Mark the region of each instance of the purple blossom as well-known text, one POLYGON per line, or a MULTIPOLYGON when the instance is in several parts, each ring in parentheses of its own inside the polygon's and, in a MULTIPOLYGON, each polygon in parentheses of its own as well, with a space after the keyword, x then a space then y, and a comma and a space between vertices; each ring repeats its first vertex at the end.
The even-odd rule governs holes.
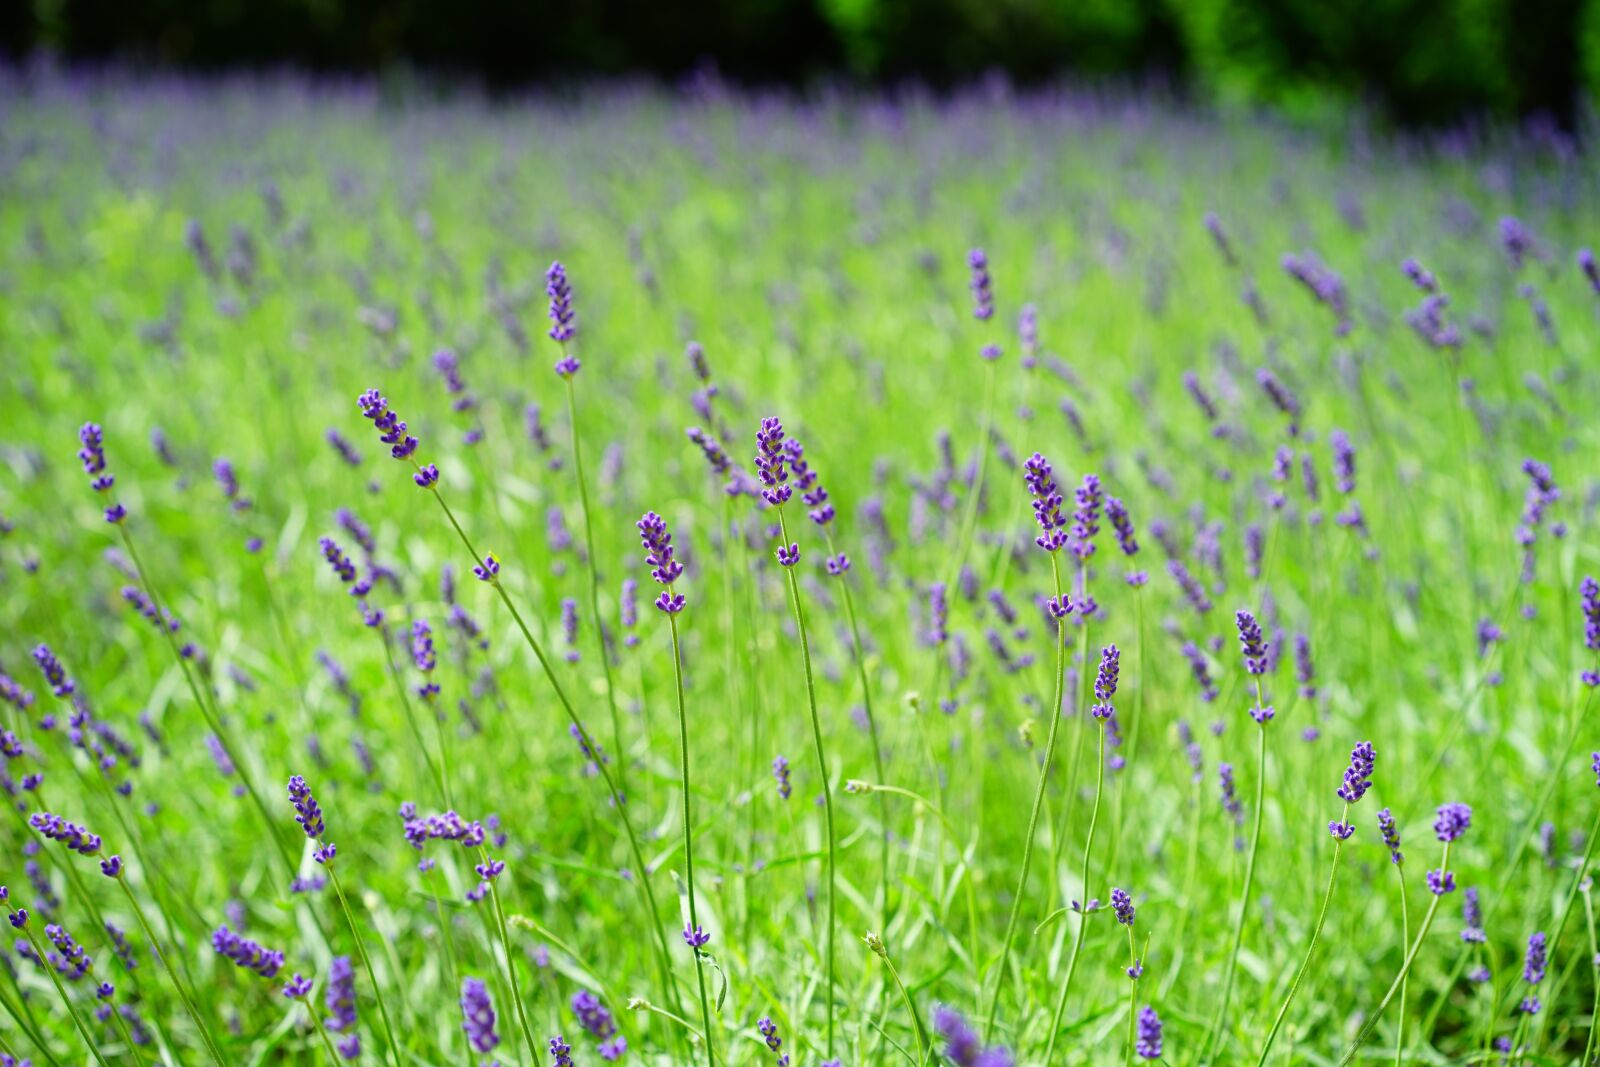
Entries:
POLYGON ((1067 523, 1060 511, 1064 501, 1053 477, 1051 465, 1040 453, 1036 452, 1024 463, 1024 481, 1031 495, 1034 517, 1042 532, 1035 539, 1035 543, 1047 552, 1055 552, 1067 543, 1067 536, 1063 529, 1067 523))
MULTIPOLYGON (((772 772, 777 785, 777 791, 781 799, 786 800, 791 796, 790 767, 789 761, 782 755, 777 755, 772 762, 772 772)), ((1596 759, 1600 759, 1599 754, 1596 759)))
MULTIPOLYGON (((572 303, 572 291, 565 267, 560 261, 554 261, 546 271, 546 292, 549 299, 548 317, 552 323, 548 334, 552 339, 564 345, 575 337, 577 330, 576 316, 572 303)), ((557 371, 565 377, 577 371, 576 360, 568 371, 557 365, 557 371)))
POLYGON ((407 434, 407 424, 399 419, 396 413, 389 409, 386 399, 374 388, 358 396, 358 404, 364 417, 371 421, 380 436, 380 441, 391 446, 390 451, 394 459, 410 462, 419 444, 418 439, 407 434))
POLYGON ((101 837, 92 833, 85 827, 71 822, 49 812, 38 812, 29 817, 28 822, 31 827, 48 839, 61 842, 71 850, 85 856, 95 856, 103 846, 101 837))
POLYGON ((1468 805, 1456 801, 1439 806, 1433 826, 1434 831, 1439 841, 1449 843, 1456 841, 1470 828, 1472 811, 1468 805))
POLYGON ((1132 521, 1123 502, 1117 497, 1108 497, 1105 505, 1107 517, 1111 523, 1120 548, 1126 556, 1133 557, 1139 550, 1132 521))
POLYGON ((479 1053, 490 1053, 501 1041, 495 1029, 496 1017, 490 995, 484 982, 480 979, 466 976, 461 983, 460 1004, 463 1016, 462 1028, 474 1050, 479 1053))
POLYGON ((1236 624, 1245 667, 1247 674, 1257 676, 1265 674, 1267 669, 1267 653, 1261 629, 1254 615, 1247 610, 1241 609, 1236 612, 1236 624))
POLYGON ((793 491, 788 484, 788 472, 786 468, 786 452, 783 447, 784 433, 781 421, 775 417, 762 418, 757 435, 757 450, 754 461, 758 477, 762 485, 761 496, 771 506, 780 507, 790 499, 793 491))
POLYGON ((1153 1008, 1147 1005, 1141 1009, 1137 1017, 1137 1038, 1135 1050, 1139 1057, 1149 1060, 1161 1059, 1162 1053, 1162 1022, 1153 1008))
POLYGON ((974 304, 973 317, 980 321, 986 321, 992 318, 995 309, 994 305, 991 280, 986 253, 981 248, 974 248, 969 252, 967 261, 970 271, 969 287, 973 297, 974 304))
POLYGON ((260 944, 231 931, 225 923, 213 933, 212 940, 213 948, 218 954, 231 960, 237 966, 268 979, 275 977, 285 962, 284 954, 280 951, 266 949, 260 944))
POLYGON ((46 645, 41 643, 33 650, 33 656, 53 694, 60 699, 70 697, 75 691, 75 684, 67 675, 61 664, 51 649, 46 645))
POLYGON ((686 602, 685 596, 674 592, 673 583, 683 574, 683 566, 674 556, 672 540, 664 519, 654 511, 645 513, 636 524, 646 554, 646 564, 651 567, 651 577, 666 588, 654 602, 658 610, 667 615, 674 615, 682 611, 686 602))

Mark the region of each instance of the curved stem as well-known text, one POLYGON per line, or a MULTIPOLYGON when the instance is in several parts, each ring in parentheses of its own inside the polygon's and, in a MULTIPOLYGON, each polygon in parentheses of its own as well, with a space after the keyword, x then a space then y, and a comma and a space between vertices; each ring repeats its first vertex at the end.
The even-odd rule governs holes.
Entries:
MULTIPOLYGON (((800 641, 815 751, 820 773, 825 815, 827 899, 826 959, 827 963, 826 989, 827 1053, 832 1058, 834 1047, 835 927, 836 891, 835 887, 836 845, 833 805, 820 720, 817 709, 814 679, 804 612, 800 599, 798 582, 792 567, 785 567, 800 641)), ((782 506, 776 509, 784 544, 790 544, 782 506)))
MULTIPOLYGON (((519 980, 515 957, 512 950, 506 919, 495 879, 487 879, 497 928, 505 955, 505 962, 513 1000, 520 1028, 523 1034, 530 1058, 535 1067, 540 1067, 541 1060, 532 1030, 528 1023, 519 980)), ((478 851, 481 860, 486 866, 490 861, 486 848, 480 845, 478 851)))
MULTIPOLYGON (((652 928, 656 933, 657 960, 662 982, 675 1008, 678 1002, 676 986, 671 977, 670 956, 653 889, 649 880, 649 868, 644 860, 637 836, 627 812, 625 801, 604 762, 595 759, 595 764, 623 826, 638 873, 634 880, 643 895, 652 928)), ((502 584, 497 580, 490 583, 512 617, 529 648, 535 656, 571 725, 584 737, 588 736, 563 688, 560 684, 541 645, 533 635, 502 584)), ((483 561, 436 487, 431 487, 431 493, 477 566, 483 561)))
POLYGON ((1057 997, 1044 1059, 1045 1064, 1052 1062, 1053 1050, 1058 1038, 1068 996, 1084 943, 1089 917, 1089 868, 1103 790, 1105 758, 1106 720, 1100 720, 1096 793, 1086 840, 1082 868, 1083 903, 1077 935, 1066 975, 1057 997))
MULTIPOLYGON (((1278 1033, 1315 953, 1334 889, 1343 843, 1343 839, 1336 839, 1328 883, 1304 958, 1295 975, 1285 999, 1274 1020, 1257 1061, 1257 1067, 1264 1065, 1278 1033)), ((1349 816, 1349 804, 1345 803, 1340 822, 1344 822, 1349 816)))
MULTIPOLYGON (((1210 1029, 1200 1062, 1207 1064, 1212 1048, 1220 1037, 1225 1024, 1250 901, 1261 834, 1264 798, 1266 751, 1266 724, 1259 724, 1257 774, 1254 821, 1251 846, 1247 862, 1239 916, 1236 922, 1229 960, 1225 974, 1223 992, 1217 1015, 1210 1029)), ((1257 707, 1264 706, 1259 675, 1256 680, 1257 707)))
MULTIPOLYGON (((1065 679, 1066 620, 1064 616, 1056 620, 1058 632, 1056 682, 1053 701, 1050 707, 1050 723, 1044 760, 1040 768, 1032 807, 1024 840, 1022 860, 997 967, 997 974, 984 1029, 985 1042, 993 1033, 1000 996, 1005 984, 1006 970, 1028 879, 1037 827, 1057 744, 1065 679)), ((1059 564, 1056 553, 1050 553, 1055 592, 1058 600, 1063 596, 1059 564)))
POLYGON ((333 1045, 318 1012, 311 1003, 308 997, 298 997, 297 999, 305 1008, 327 1054, 330 1065, 336 1065, 340 1062, 340 1058, 333 1045))
POLYGON ((1139 962, 1134 943, 1132 926, 1128 925, 1127 930, 1130 954, 1130 970, 1129 1009, 1128 1030, 1124 1066, 1132 1067, 1136 1040, 1136 1025, 1138 977, 1139 962))
MULTIPOLYGON (((1351 1046, 1339 1060, 1338 1067, 1345 1067, 1352 1061, 1404 981, 1427 935, 1443 897, 1436 894, 1430 904, 1416 938, 1406 955, 1399 973, 1378 1005, 1365 1022, 1351 1046)), ((1450 843, 1445 842, 1441 865, 1441 877, 1448 872, 1450 843)))
POLYGON ((1581 1065, 1587 1067, 1593 1063, 1597 1029, 1600 1029, 1600 942, 1597 941, 1594 911, 1590 889, 1586 886, 1583 891, 1585 911, 1591 957, 1591 967, 1593 971, 1594 999, 1591 1016, 1591 1022, 1581 1065))
MULTIPOLYGON (((386 660, 403 712, 419 752, 440 794, 440 799, 448 810, 454 808, 448 783, 442 772, 440 765, 436 764, 429 752, 416 717, 414 708, 395 659, 386 624, 381 628, 373 629, 384 649, 386 660)), ((440 739, 442 757, 442 733, 440 739)), ((434 715, 437 723, 437 711, 434 715)))
POLYGON ((94 1058, 101 1067, 109 1067, 94 1038, 87 1028, 79 1012, 68 995, 55 968, 48 961, 48 954, 44 952, 31 926, 25 923, 22 928, 24 934, 43 970, 46 972, 57 991, 74 1024, 94 1058))
MULTIPOLYGON (((325 866, 329 879, 334 888, 364 969, 371 984, 382 1022, 389 1056, 395 1067, 400 1067, 399 1047, 395 1039, 385 1000, 369 958, 361 932, 344 893, 333 864, 329 862, 325 866)), ((324 844, 319 841, 319 848, 324 844)))
POLYGON ((881 957, 901 997, 903 1003, 912 1019, 918 1050, 918 1064, 925 1064, 931 1052, 931 1048, 918 1013, 892 961, 886 952, 881 957))
POLYGON ((207 1025, 201 1016, 189 991, 180 980, 154 932, 137 898, 127 880, 127 874, 125 869, 115 880, 124 893, 144 934, 151 951, 161 964, 179 995, 185 1010, 198 1029, 209 1054, 218 1067, 225 1067, 225 1062, 207 1025))
MULTIPOLYGON (((680 735, 681 774, 684 846, 690 927, 694 933, 699 934, 693 856, 689 749, 687 737, 687 718, 680 643, 675 614, 668 614, 668 620, 671 633, 680 735)), ((711 1017, 704 973, 704 966, 699 948, 692 946, 695 963, 708 1063, 715 1067, 715 1054, 712 1042, 711 1017)), ((667 589, 669 596, 674 591, 669 583, 667 589)))
POLYGON ((586 481, 576 419, 574 375, 565 375, 570 445, 574 460, 574 469, 582 510, 588 564, 591 617, 596 649, 603 671, 613 733, 613 743, 617 752, 619 788, 625 793, 627 757, 622 735, 621 722, 613 681, 611 666, 600 615, 598 561, 595 548, 590 507, 587 495, 586 481))

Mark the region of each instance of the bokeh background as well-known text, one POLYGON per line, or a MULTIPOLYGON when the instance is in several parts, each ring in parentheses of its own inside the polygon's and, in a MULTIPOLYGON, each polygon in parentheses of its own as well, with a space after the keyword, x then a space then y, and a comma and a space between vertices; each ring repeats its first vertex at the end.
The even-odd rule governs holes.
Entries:
POLYGON ((646 75, 678 81, 712 70, 738 83, 802 85, 833 78, 890 85, 914 81, 942 87, 1000 73, 1021 84, 1062 77, 1156 82, 1181 96, 1313 111, 1355 103, 1388 120, 1411 125, 1536 115, 1573 129, 1600 83, 1600 0, 993 0, 598 0, 578 3, 535 0, 14 0, 0 5, 0 48, 13 58, 46 54, 77 61, 107 60, 204 69, 269 66, 388 75, 419 73, 458 85, 463 77, 496 91, 603 75, 646 75))

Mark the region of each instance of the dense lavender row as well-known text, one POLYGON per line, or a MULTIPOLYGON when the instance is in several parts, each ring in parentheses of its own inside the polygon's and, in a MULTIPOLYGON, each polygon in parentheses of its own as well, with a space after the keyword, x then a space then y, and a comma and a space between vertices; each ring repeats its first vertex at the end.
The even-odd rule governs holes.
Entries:
POLYGON ((14 934, 0 968, 0 1065, 318 1063, 911 1065, 1594 1062, 1600 965, 1589 871, 1600 828, 1600 735, 1589 718, 1600 671, 1594 336, 1600 272, 1583 240, 1600 231, 1590 160, 1507 131, 1392 144, 1358 129, 1336 138, 1098 95, 797 101, 604 89, 583 102, 390 104, 365 87, 0 77, 0 780, 10 797, 0 892, 14 934))

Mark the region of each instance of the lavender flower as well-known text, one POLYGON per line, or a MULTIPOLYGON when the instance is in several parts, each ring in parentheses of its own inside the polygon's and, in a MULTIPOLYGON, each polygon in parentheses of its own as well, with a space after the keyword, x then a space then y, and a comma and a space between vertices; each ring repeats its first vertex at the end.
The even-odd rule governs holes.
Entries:
POLYGON ((1439 841, 1449 843, 1456 841, 1470 828, 1472 811, 1468 805, 1456 801, 1439 806, 1433 826, 1434 831, 1439 841))
POLYGON ((565 658, 569 663, 577 663, 581 654, 577 646, 578 630, 578 606, 575 598, 567 597, 562 600, 560 608, 564 640, 567 647, 565 658))
POLYGON ((69 677, 53 652, 47 645, 41 643, 33 650, 33 656, 53 694, 60 699, 70 697, 75 691, 75 685, 69 677))
POLYGON ((1130 895, 1122 889, 1114 887, 1111 891, 1110 898, 1110 905, 1118 923, 1127 926, 1133 926, 1135 919, 1135 909, 1130 895))
POLYGON ((1153 1008, 1147 1005, 1140 1010, 1137 1019, 1137 1038, 1135 1050, 1139 1057, 1149 1060, 1161 1059, 1162 1053, 1162 1022, 1153 1008))
POLYGON ((1335 429, 1329 433, 1329 441, 1333 456, 1333 467, 1336 485, 1340 493, 1349 494, 1355 490, 1356 463, 1355 452, 1347 435, 1343 430, 1335 429))
POLYGON ((1120 650, 1114 645, 1104 646, 1094 688, 1094 693, 1097 703, 1090 709, 1095 719, 1102 721, 1109 719, 1115 713, 1111 702, 1117 689, 1119 674, 1120 650))
POLYGON ((85 827, 71 822, 49 812, 39 812, 29 816, 28 825, 48 839, 61 842, 69 849, 85 856, 95 856, 103 846, 101 837, 92 833, 85 827))
MULTIPOLYGON (((115 484, 115 477, 107 472, 103 443, 103 431, 97 423, 89 422, 82 426, 79 433, 81 447, 77 454, 86 474, 91 478, 91 487, 97 494, 107 494, 115 484)), ((126 518, 126 509, 119 503, 113 502, 105 508, 104 517, 108 523, 119 524, 126 518)))
POLYGON ((1131 557, 1138 553, 1139 548, 1131 519, 1123 502, 1117 497, 1108 497, 1105 504, 1107 518, 1111 521, 1119 546, 1125 555, 1131 557))
MULTIPOLYGON (((554 261, 546 271, 546 292, 549 299, 548 317, 552 324, 548 334, 551 338, 564 346, 575 337, 577 330, 576 316, 572 304, 572 291, 565 267, 560 261, 554 261)), ((578 370, 577 362, 573 360, 569 369, 564 369, 558 363, 557 370, 565 378, 578 370)))
MULTIPOLYGON (((1600 651, 1600 584, 1593 576, 1586 576, 1580 584, 1581 604, 1581 611, 1584 621, 1584 640, 1585 648, 1592 651, 1600 651)), ((1584 671, 1581 676, 1582 681, 1591 687, 1600 686, 1600 671, 1584 671)))
POLYGON ((417 689, 418 696, 430 701, 440 693, 440 688, 432 679, 432 673, 436 667, 436 655, 430 625, 424 620, 418 619, 413 622, 411 630, 411 649, 414 666, 423 675, 424 681, 417 689))
POLYGON ((1486 934, 1483 928, 1483 920, 1477 887, 1465 889, 1463 897, 1463 918, 1464 928, 1461 934, 1461 941, 1469 943, 1486 943, 1486 934))
POLYGON ((1296 680, 1299 684, 1301 696, 1310 699, 1317 695, 1317 688, 1315 684, 1315 675, 1309 639, 1305 633, 1297 633, 1294 638, 1294 647, 1296 667, 1296 680))
POLYGON ((758 477, 764 487, 761 491, 762 498, 771 506, 780 507, 789 500, 793 489, 787 484, 786 453, 782 446, 784 431, 780 420, 775 417, 762 418, 757 435, 757 451, 754 461, 758 477))
POLYGON ((1373 745, 1366 740, 1357 744, 1352 751, 1349 765, 1344 774, 1342 783, 1337 792, 1339 798, 1349 804, 1358 803, 1370 788, 1370 781, 1375 765, 1375 751, 1373 745))
POLYGON ((552 1067, 573 1067, 574 1062, 571 1057, 571 1047, 560 1034, 549 1038, 549 1050, 552 1061, 552 1067))
POLYGON ((654 602, 658 610, 667 615, 674 615, 682 611, 686 603, 686 596, 674 592, 673 583, 683 574, 683 566, 674 556, 672 540, 664 519, 651 510, 636 523, 646 555, 646 562, 651 568, 651 577, 666 588, 654 602))
POLYGON ((1544 932, 1534 932, 1528 939, 1523 976, 1524 980, 1531 985, 1537 985, 1542 982, 1546 974, 1547 956, 1547 940, 1544 932))
POLYGON ((1042 532, 1035 539, 1035 543, 1047 552, 1055 552, 1067 543, 1067 536, 1063 529, 1067 523, 1060 510, 1064 502, 1055 482, 1051 466, 1042 454, 1035 452, 1024 464, 1024 481, 1033 499, 1032 504, 1035 519, 1042 532))
POLYGON ((615 1022, 610 1012, 605 1008, 594 994, 586 990, 580 990, 571 997, 570 1006, 580 1026, 594 1037, 604 1040, 616 1034, 617 1030, 615 1022))
POLYGON ((1091 473, 1085 475, 1079 488, 1075 490, 1075 506, 1071 531, 1070 548, 1080 561, 1087 561, 1096 551, 1092 540, 1099 530, 1098 521, 1102 498, 1101 486, 1097 476, 1091 473))
POLYGON ((358 396, 358 404, 364 417, 373 422, 375 429, 379 431, 380 441, 391 446, 390 451, 394 459, 410 462, 419 444, 418 439, 407 434, 407 424, 388 408, 386 399, 374 388, 358 396))
POLYGON ((781 799, 786 800, 791 796, 790 767, 789 761, 782 755, 777 755, 772 762, 772 772, 777 784, 777 790, 781 799))
POLYGON ((49 963, 59 973, 70 981, 78 981, 92 969, 92 960, 66 930, 63 926, 56 924, 46 924, 45 933, 47 938, 56 951, 50 954, 49 963))
POLYGON ((233 932, 225 923, 215 931, 212 937, 213 948, 220 955, 229 959, 242 969, 249 970, 263 978, 271 979, 277 975, 285 960, 284 953, 267 949, 258 943, 233 932))
POLYGON ((1177 559, 1169 559, 1167 566, 1168 572, 1176 580, 1189 603, 1200 614, 1205 615, 1211 610, 1212 604, 1203 585, 1191 573, 1182 561, 1177 559))
POLYGON ((1302 409, 1298 399, 1269 369, 1261 368, 1256 375, 1257 383, 1278 410, 1289 418, 1289 432, 1292 437, 1298 434, 1298 423, 1302 409))
POLYGON ((326 831, 321 809, 302 775, 294 775, 288 781, 287 791, 289 799, 296 812, 296 822, 301 826, 307 837, 318 846, 313 854, 318 864, 326 864, 336 855, 336 845, 321 841, 326 831))
POLYGON ((944 1042, 944 1056, 956 1067, 1011 1067, 1013 1061, 1009 1052, 1000 1046, 983 1047, 977 1034, 959 1013, 945 1005, 937 1005, 934 1014, 934 1028, 944 1042))
POLYGON ((784 442, 788 466, 795 476, 795 488, 801 492, 803 501, 808 508, 808 516, 817 526, 826 526, 835 516, 835 510, 829 501, 827 490, 820 483, 818 477, 804 458, 804 448, 797 439, 791 437, 784 442))
POLYGON ((324 437, 328 443, 346 464, 352 467, 359 467, 362 461, 362 457, 353 444, 335 429, 328 429, 324 437))
POLYGON ((986 321, 992 318, 995 310, 994 306, 991 281, 986 253, 981 248, 973 248, 968 255, 968 264, 970 271, 969 287, 973 296, 974 304, 973 317, 980 321, 986 321))
POLYGON ((943 583, 933 583, 928 590, 929 627, 928 636, 929 641, 936 646, 945 644, 949 637, 947 626, 948 612, 947 590, 943 583))
POLYGON ((1181 652, 1190 664, 1191 672, 1201 690, 1201 700, 1207 703, 1211 702, 1220 694, 1211 677, 1208 661, 1199 647, 1193 641, 1186 641, 1182 647, 1181 652))
POLYGON ((488 1053, 498 1046, 500 1039, 495 1030, 496 1017, 487 987, 481 979, 466 976, 462 981, 460 999, 460 1004, 463 1015, 463 1029, 473 1049, 479 1053, 488 1053))
POLYGON ((1267 669, 1267 654, 1261 629, 1254 615, 1247 610, 1241 609, 1236 612, 1236 622, 1246 673, 1255 677, 1265 674, 1267 669))

